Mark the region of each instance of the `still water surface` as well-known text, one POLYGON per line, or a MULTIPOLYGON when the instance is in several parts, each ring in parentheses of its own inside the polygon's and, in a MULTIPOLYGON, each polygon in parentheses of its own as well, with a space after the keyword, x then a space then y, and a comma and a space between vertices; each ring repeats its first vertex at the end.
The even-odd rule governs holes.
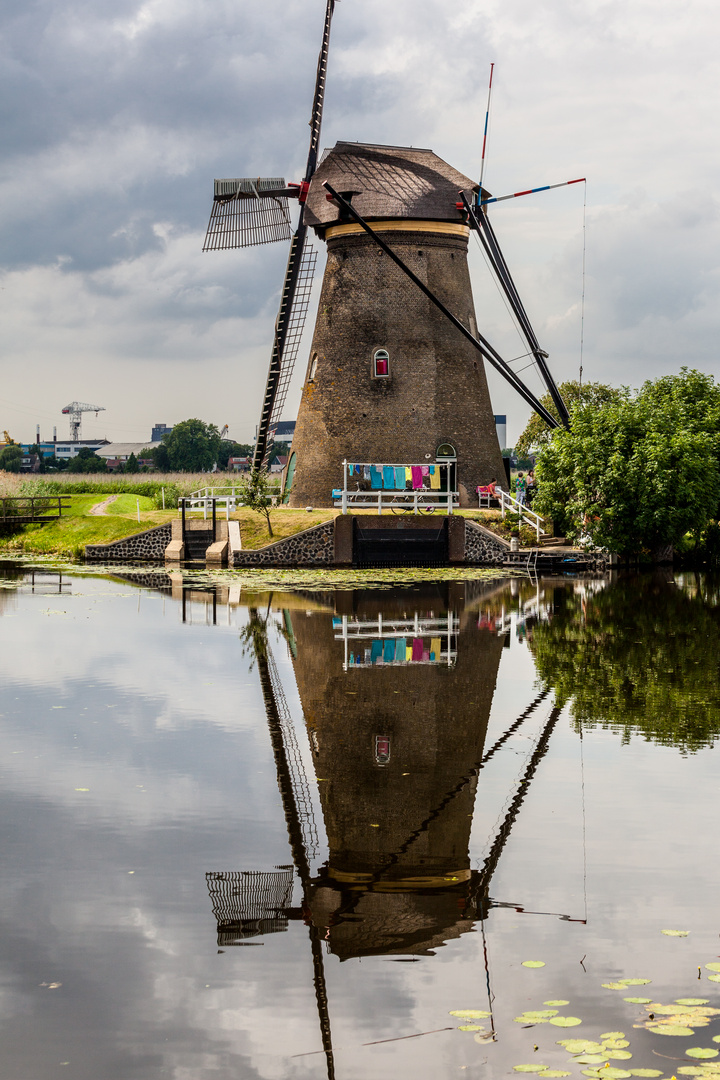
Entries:
POLYGON ((547 1076, 720 1075, 720 1015, 720 898, 718 737, 720 733, 720 592, 712 580, 668 573, 640 578, 446 581, 394 588, 249 592, 228 579, 214 589, 178 575, 132 580, 5 566, 0 579, 1 754, 0 821, 0 1077, 10 1080, 230 1080, 505 1077, 522 1063, 547 1076), (594 1040, 571 1055, 558 1039, 594 1040))

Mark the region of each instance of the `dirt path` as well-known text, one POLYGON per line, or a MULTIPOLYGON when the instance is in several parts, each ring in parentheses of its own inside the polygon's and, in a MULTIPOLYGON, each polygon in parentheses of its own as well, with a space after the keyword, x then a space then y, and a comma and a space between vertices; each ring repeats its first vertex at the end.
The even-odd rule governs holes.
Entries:
POLYGON ((94 515, 105 515, 108 506, 118 498, 118 495, 111 495, 103 501, 92 506, 89 511, 89 514, 94 515))

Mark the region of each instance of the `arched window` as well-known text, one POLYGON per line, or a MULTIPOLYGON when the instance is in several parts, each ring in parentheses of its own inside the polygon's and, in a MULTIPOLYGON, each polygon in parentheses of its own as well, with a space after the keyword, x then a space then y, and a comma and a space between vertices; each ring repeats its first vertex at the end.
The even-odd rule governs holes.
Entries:
POLYGON ((378 349, 373 353, 372 372, 373 378, 389 378, 390 374, 390 360, 388 351, 384 349, 378 349))
POLYGON ((307 382, 314 382, 317 367, 318 357, 317 353, 313 353, 311 358, 309 367, 308 372, 308 377, 307 382))
POLYGON ((450 443, 444 443, 439 445, 436 452, 436 461, 456 461, 457 457, 455 449, 450 443))

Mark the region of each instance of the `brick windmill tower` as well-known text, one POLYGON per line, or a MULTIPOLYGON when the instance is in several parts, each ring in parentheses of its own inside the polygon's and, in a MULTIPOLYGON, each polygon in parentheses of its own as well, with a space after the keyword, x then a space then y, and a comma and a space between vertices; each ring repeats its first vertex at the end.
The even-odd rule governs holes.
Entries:
POLYGON ((340 142, 317 162, 334 0, 328 0, 310 124, 311 140, 304 180, 296 185, 279 178, 216 180, 214 204, 204 249, 241 247, 291 238, 288 199, 299 200, 299 221, 291 244, 253 462, 257 470, 266 463, 276 426, 281 417, 307 313, 316 254, 306 239, 310 229, 327 244, 328 258, 294 439, 284 482, 284 501, 293 506, 328 506, 343 477, 343 461, 400 465, 441 462, 462 507, 474 502, 476 487, 504 474, 483 362, 491 363, 552 428, 559 424, 478 330, 467 261, 469 231, 476 230, 528 343, 529 354, 549 389, 564 424, 568 417, 488 221, 488 192, 427 149, 340 142))

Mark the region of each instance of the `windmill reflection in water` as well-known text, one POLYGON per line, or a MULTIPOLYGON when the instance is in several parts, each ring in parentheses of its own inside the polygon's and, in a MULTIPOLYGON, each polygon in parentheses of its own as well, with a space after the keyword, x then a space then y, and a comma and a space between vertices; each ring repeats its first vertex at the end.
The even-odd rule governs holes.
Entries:
POLYGON ((469 844, 478 776, 504 744, 547 704, 547 691, 537 695, 489 748, 485 747, 488 722, 506 632, 477 621, 477 607, 492 591, 503 592, 505 581, 424 586, 411 592, 337 592, 325 612, 283 611, 283 633, 289 645, 317 782, 328 845, 328 861, 313 873, 319 845, 308 785, 294 727, 268 637, 268 615, 252 609, 246 635, 261 684, 293 862, 267 871, 210 872, 206 875, 221 948, 251 944, 257 936, 287 929, 288 920, 302 920, 308 928, 323 1045, 330 1077, 334 1071, 323 954, 326 949, 342 960, 376 954, 407 959, 433 955, 435 949, 482 924, 492 906, 512 906, 490 899, 490 884, 504 847, 561 712, 551 707, 478 870, 470 866, 469 844), (301 903, 292 904, 294 872, 300 881, 301 903))

